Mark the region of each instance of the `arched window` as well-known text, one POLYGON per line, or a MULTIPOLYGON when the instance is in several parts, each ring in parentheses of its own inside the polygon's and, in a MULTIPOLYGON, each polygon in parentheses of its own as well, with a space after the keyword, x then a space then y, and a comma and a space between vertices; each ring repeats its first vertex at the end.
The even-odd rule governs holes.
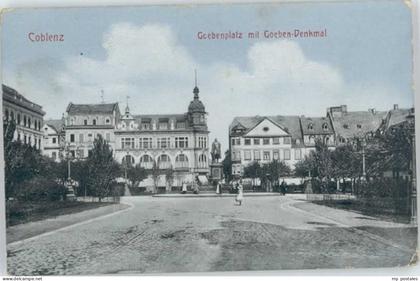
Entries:
POLYGON ((200 168, 206 168, 207 166, 207 159, 206 155, 202 154, 201 154, 198 159, 199 164, 198 162, 199 169, 200 168))
POLYGON ((110 119, 108 118, 107 117, 105 121, 107 125, 108 124, 110 123, 110 119))
POLYGON ((5 111, 4 118, 7 122, 9 118, 9 111, 6 109, 5 111))
POLYGON ((164 154, 163 154, 158 157, 158 165, 160 169, 169 169, 171 166, 170 157, 168 155, 164 154))
POLYGON ((140 158, 140 166, 146 169, 150 169, 153 168, 153 158, 150 156, 146 154, 144 155, 140 158))
POLYGON ((10 113, 10 118, 11 120, 15 120, 14 112, 12 110, 10 113))
POLYGON ((31 118, 28 117, 28 128, 31 128, 31 118))
POLYGON ((130 155, 126 155, 126 157, 125 155, 122 161, 122 164, 125 166, 130 166, 134 165, 135 161, 134 157, 130 155))
POLYGON ((21 116, 19 112, 17 115, 17 124, 20 125, 21 120, 21 116))
POLYGON ((188 168, 189 165, 187 156, 184 154, 180 154, 176 157, 175 164, 175 168, 188 168))
POLYGON ((328 130, 328 126, 327 123, 323 123, 322 128, 325 132, 326 131, 328 130))
POLYGON ((25 128, 27 125, 27 119, 25 115, 24 116, 23 120, 24 124, 25 128))

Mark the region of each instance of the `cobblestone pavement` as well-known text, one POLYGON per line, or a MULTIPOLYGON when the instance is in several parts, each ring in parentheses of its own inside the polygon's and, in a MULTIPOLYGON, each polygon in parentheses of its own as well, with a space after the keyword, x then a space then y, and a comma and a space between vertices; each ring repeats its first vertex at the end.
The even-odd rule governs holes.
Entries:
POLYGON ((8 244, 8 272, 14 275, 34 275, 144 273, 218 271, 297 269, 400 266, 409 264, 417 244, 417 229, 405 225, 380 221, 356 213, 320 206, 302 201, 298 196, 273 196, 269 197, 246 197, 242 206, 235 206, 232 198, 176 198, 124 197, 124 203, 133 204, 132 208, 120 213, 26 241, 8 244))

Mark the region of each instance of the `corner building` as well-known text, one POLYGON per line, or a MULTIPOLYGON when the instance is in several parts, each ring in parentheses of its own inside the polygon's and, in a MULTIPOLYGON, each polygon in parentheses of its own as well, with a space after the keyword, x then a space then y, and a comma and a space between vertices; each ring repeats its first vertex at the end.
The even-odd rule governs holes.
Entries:
POLYGON ((198 175, 201 182, 206 182, 209 171, 209 142, 205 108, 199 97, 199 90, 196 86, 193 91, 194 97, 189 105, 187 113, 172 114, 131 115, 129 106, 127 105, 124 113, 116 126, 114 131, 115 137, 115 143, 114 154, 116 159, 122 163, 126 161, 134 165, 139 164, 146 169, 152 169, 155 164, 160 170, 170 169, 174 169, 174 186, 180 186, 183 181, 192 181, 193 175, 198 175))

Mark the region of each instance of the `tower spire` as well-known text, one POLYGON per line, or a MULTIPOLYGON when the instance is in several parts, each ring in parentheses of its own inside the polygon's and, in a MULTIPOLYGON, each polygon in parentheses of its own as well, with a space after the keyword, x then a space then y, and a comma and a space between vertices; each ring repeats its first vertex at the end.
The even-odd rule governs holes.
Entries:
POLYGON ((104 104, 104 91, 105 90, 101 89, 101 103, 104 104))
POLYGON ((127 94, 126 99, 126 106, 125 111, 126 115, 129 115, 130 112, 128 102, 129 104, 129 98, 130 98, 127 94))
POLYGON ((195 86, 193 90, 194 95, 194 99, 199 99, 199 94, 198 96, 199 90, 199 89, 197 85, 197 71, 198 70, 194 69, 195 79, 195 86))

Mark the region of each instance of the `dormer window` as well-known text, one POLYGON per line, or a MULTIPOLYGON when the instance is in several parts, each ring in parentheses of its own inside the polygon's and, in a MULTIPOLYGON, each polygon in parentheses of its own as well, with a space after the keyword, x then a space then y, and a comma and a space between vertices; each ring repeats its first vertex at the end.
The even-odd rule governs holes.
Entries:
POLYGON ((108 124, 110 123, 110 119, 108 118, 107 117, 105 121, 107 125, 108 124))
POLYGON ((357 124, 357 128, 360 129, 362 128, 362 125, 361 124, 357 124))
POLYGON ((184 129, 185 127, 185 122, 177 122, 176 124, 176 128, 179 129, 184 129))
POLYGON ((322 128, 325 132, 326 131, 328 130, 328 126, 327 123, 323 123, 322 128))
POLYGON ((343 127, 344 129, 348 129, 349 128, 348 124, 344 124, 343 127))
POLYGON ((308 130, 313 130, 313 125, 311 122, 308 126, 308 130))
POLYGON ((166 122, 161 122, 163 123, 159 123, 159 129, 162 130, 167 130, 168 128, 168 123, 166 122))

